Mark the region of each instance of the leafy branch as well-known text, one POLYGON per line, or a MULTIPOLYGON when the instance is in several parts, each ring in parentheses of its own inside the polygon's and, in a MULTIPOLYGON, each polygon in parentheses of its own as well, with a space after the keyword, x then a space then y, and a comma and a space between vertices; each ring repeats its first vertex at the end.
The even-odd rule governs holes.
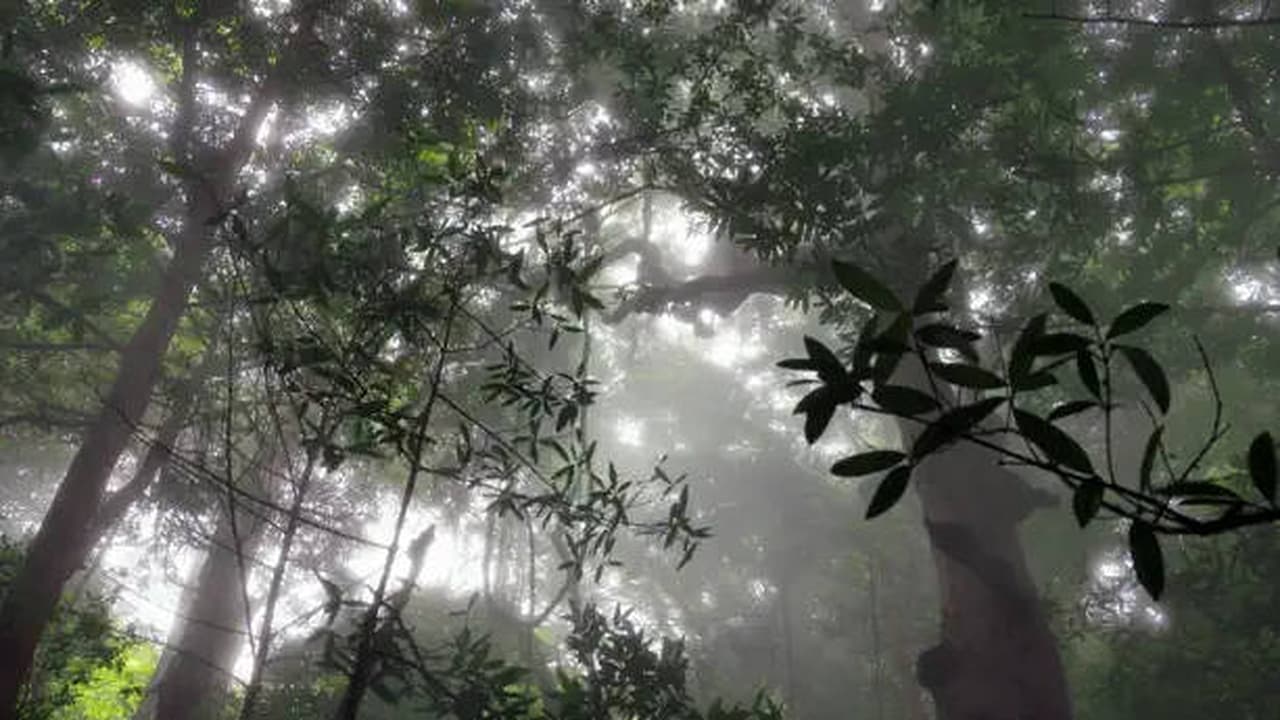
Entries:
POLYGON ((1269 432, 1256 435, 1248 448, 1247 465, 1254 497, 1247 497, 1231 487, 1231 477, 1206 477, 1199 474, 1203 459, 1226 437, 1222 399, 1206 353, 1196 341, 1216 408, 1205 439, 1181 468, 1174 467, 1164 434, 1172 394, 1166 372, 1157 359, 1129 338, 1169 311, 1169 306, 1146 301, 1127 308, 1105 325, 1078 294, 1062 284, 1049 285, 1055 305, 1079 330, 1049 330, 1049 313, 1036 315, 1023 326, 1000 373, 982 366, 974 345, 983 336, 936 319, 951 309, 944 299, 957 265, 954 261, 943 265, 919 290, 910 307, 871 274, 851 264, 834 262, 834 275, 844 289, 877 312, 861 329, 846 363, 822 342, 806 336, 807 357, 782 360, 780 368, 816 373, 818 386, 798 402, 794 413, 805 415, 804 435, 811 444, 821 437, 839 408, 891 416, 920 430, 905 450, 876 449, 838 460, 830 469, 836 475, 853 477, 885 472, 866 512, 871 518, 890 510, 907 490, 912 473, 922 462, 961 441, 993 452, 1004 461, 1048 472, 1071 490, 1073 512, 1082 528, 1097 518, 1102 510, 1130 521, 1129 544, 1138 578, 1154 599, 1163 591, 1164 573, 1158 535, 1213 535, 1280 520, 1276 499, 1277 481, 1276 443, 1269 432), (1152 423, 1136 478, 1120 477, 1114 461, 1113 416, 1120 403, 1115 382, 1126 369, 1145 387, 1147 398, 1141 401, 1152 423), (1084 411, 1102 413, 1104 462, 1096 464, 1084 444, 1057 424, 1084 411), (1059 376, 1073 371, 1087 395, 1059 403, 1042 416, 1027 401, 1036 392, 1059 385, 1059 376), (992 421, 1001 407, 1010 410, 1002 423, 992 421), (961 403, 962 392, 972 393, 973 401, 961 403))

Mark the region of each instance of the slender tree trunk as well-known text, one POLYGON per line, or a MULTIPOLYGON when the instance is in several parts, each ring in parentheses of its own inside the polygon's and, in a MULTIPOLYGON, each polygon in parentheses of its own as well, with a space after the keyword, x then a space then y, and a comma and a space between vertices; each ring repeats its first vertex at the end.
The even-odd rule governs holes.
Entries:
POLYGON ((134 716, 136 720, 189 720, 213 717, 222 705, 221 696, 226 689, 237 656, 247 637, 244 622, 246 614, 236 551, 237 534, 243 554, 251 555, 263 525, 243 512, 237 520, 237 532, 233 533, 230 515, 225 511, 220 517, 217 527, 186 603, 182 623, 170 648, 165 652, 147 698, 134 716))
POLYGON ((11 717, 30 668, 36 645, 58 602, 63 587, 73 572, 83 565, 92 547, 90 539, 110 474, 143 415, 160 371, 162 359, 210 248, 208 218, 213 217, 216 207, 211 197, 197 202, 189 216, 188 226, 144 320, 121 353, 119 370, 100 412, 86 434, 0 608, 0 713, 0 717, 11 717))
MULTIPOLYGON (((432 375, 425 404, 415 421, 417 426, 410 449, 410 468, 405 487, 401 494, 393 536, 387 550, 382 570, 369 607, 361 622, 358 642, 347 684, 334 715, 335 720, 355 720, 360 706, 373 679, 377 663, 375 639, 380 629, 379 621, 387 596, 387 591, 395 561, 400 548, 407 515, 422 468, 422 453, 427 437, 427 430, 440 393, 444 369, 449 351, 459 299, 453 295, 438 349, 439 353, 432 375)), ((385 622, 392 622, 407 601, 416 577, 411 577, 407 582, 399 606, 388 604, 385 622)), ((422 555, 430 541, 429 535, 412 560, 414 575, 421 570, 422 555)))
MULTIPOLYGON (((288 519, 281 538, 281 544, 264 603, 263 617, 258 634, 256 651, 250 680, 246 688, 240 715, 240 720, 248 720, 254 716, 263 685, 264 675, 274 636, 274 616, 303 509, 318 458, 318 449, 308 448, 306 455, 306 461, 302 475, 294 485, 294 496, 290 507, 288 519)), ((322 418, 320 424, 322 428, 327 428, 327 420, 322 418)), ((327 437, 327 432, 322 432, 322 437, 327 437)), ((236 589, 241 588, 237 580, 236 589)), ((162 717, 157 720, 168 720, 162 717)))

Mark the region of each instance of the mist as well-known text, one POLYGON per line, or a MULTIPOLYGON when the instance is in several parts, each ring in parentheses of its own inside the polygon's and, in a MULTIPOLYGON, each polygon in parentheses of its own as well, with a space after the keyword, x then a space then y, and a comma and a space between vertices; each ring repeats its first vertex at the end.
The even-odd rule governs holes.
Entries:
POLYGON ((0 17, 0 720, 372 719, 993 720, 1272 718, 1280 705, 1276 429, 1280 353, 1279 16, 1269 2, 844 2, 184 1, 20 2, 0 17))

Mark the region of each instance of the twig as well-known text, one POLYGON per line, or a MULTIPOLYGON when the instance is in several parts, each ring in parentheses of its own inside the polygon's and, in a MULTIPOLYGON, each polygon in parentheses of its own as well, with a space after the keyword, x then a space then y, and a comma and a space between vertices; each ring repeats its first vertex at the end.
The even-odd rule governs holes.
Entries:
POLYGON ((1084 16, 1051 13, 1024 13, 1022 17, 1029 20, 1065 22, 1079 24, 1107 24, 1133 26, 1164 30, 1201 30, 1240 27, 1252 27, 1280 25, 1280 17, 1264 17, 1235 19, 1213 18, 1198 20, 1158 20, 1133 16, 1126 16, 1111 14, 1084 16))

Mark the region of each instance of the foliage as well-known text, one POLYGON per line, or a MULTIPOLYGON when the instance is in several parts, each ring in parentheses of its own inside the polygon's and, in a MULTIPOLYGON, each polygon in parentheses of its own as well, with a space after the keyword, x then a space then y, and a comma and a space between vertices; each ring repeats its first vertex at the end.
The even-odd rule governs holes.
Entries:
POLYGON ((1204 442, 1180 468, 1175 466, 1162 436, 1171 390, 1164 369, 1145 349, 1115 341, 1141 329, 1170 309, 1159 303, 1138 303, 1121 312, 1109 324, 1100 324, 1087 304, 1065 285, 1050 285, 1054 301, 1071 320, 1086 327, 1085 332, 1049 330, 1050 314, 1039 314, 1025 324, 1007 357, 996 360, 1003 373, 976 365, 978 333, 934 321, 931 316, 948 311, 944 298, 955 270, 955 261, 943 265, 918 291, 910 310, 872 274, 846 263, 835 264, 835 279, 855 298, 888 315, 867 322, 850 352, 850 366, 819 341, 806 336, 807 357, 780 361, 782 368, 816 372, 818 386, 798 402, 794 412, 805 416, 805 438, 812 444, 822 435, 840 406, 890 415, 921 426, 907 451, 872 450, 837 461, 831 472, 849 477, 889 470, 868 506, 868 518, 883 514, 904 494, 912 469, 956 441, 977 444, 1010 461, 1050 473, 1071 490, 1073 509, 1082 528, 1095 519, 1102 508, 1129 522, 1129 548, 1138 579, 1152 597, 1158 599, 1165 586, 1164 562, 1157 534, 1216 535, 1252 525, 1273 524, 1280 515, 1275 506, 1276 448, 1269 432, 1257 434, 1248 451, 1249 474, 1257 500, 1233 490, 1235 475, 1205 478, 1198 474, 1201 461, 1224 436, 1220 398, 1204 442), (1123 356, 1156 407, 1139 400, 1152 423, 1137 477, 1118 477, 1113 457, 1112 415, 1122 401, 1114 379, 1123 356), (1105 464, 1098 469, 1080 442, 1053 422, 1089 410, 1103 416, 1105 464), (1086 392, 1083 397, 1065 397, 1043 416, 1035 411, 1037 392, 1058 387, 1063 367, 1074 371, 1086 392), (934 390, 932 396, 894 379, 919 374, 916 383, 934 390), (986 422, 1003 406, 1008 411, 1001 426, 986 422), (871 404, 860 401, 869 383, 871 404), (947 352, 968 362, 946 361, 947 352))
MULTIPOLYGON (((83 594, 62 602, 42 643, 31 685, 16 714, 22 720, 59 720, 78 718, 107 720, 129 715, 137 704, 155 666, 155 653, 149 644, 135 640, 116 626, 108 599, 89 594, 83 594)), ((22 554, 22 546, 0 535, 0 596, 8 585, 22 554)))

